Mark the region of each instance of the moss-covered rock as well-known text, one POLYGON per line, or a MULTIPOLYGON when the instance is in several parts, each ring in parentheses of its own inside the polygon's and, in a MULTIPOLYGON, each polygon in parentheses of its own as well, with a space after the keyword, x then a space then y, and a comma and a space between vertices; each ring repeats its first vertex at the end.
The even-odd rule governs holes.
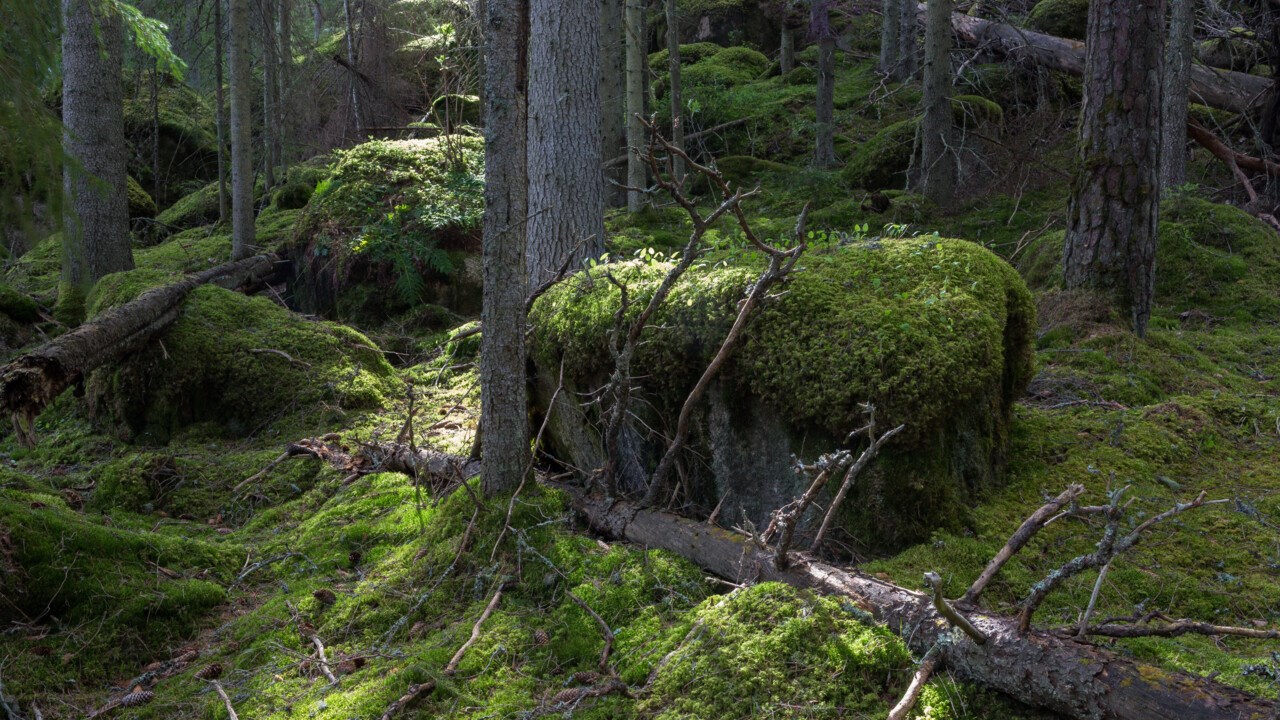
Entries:
POLYGON ((273 203, 277 208, 289 210, 304 208, 308 203, 315 189, 315 185, 302 181, 291 181, 276 190, 273 196, 273 203))
POLYGON ((20 323, 28 323, 33 322, 39 318, 39 307, 36 302, 26 295, 16 290, 7 284, 0 281, 0 312, 7 316, 11 319, 20 323))
POLYGON ((681 75, 682 82, 692 87, 700 85, 713 85, 723 87, 733 87, 748 83, 759 78, 767 72, 770 63, 767 57, 758 51, 743 46, 733 46, 714 53, 684 68, 681 75))
MULTIPOLYGON (((859 481, 845 527, 866 547, 886 548, 964 520, 954 511, 1000 478, 1012 403, 1030 378, 1034 309, 1028 292, 1012 267, 976 245, 953 239, 885 240, 815 252, 781 298, 764 309, 748 329, 744 346, 727 366, 697 420, 692 442, 703 461, 689 464, 689 482, 695 501, 710 507, 729 493, 723 512, 736 516, 739 507, 757 521, 800 493, 789 456, 811 457, 838 447, 838 440, 865 422, 860 402, 875 403, 881 429, 905 422, 907 429, 883 456, 875 480, 859 481)), ((681 281, 655 321, 633 369, 652 427, 667 427, 734 319, 737 303, 758 265, 751 261, 697 269, 681 281)), ((611 369, 607 342, 620 293, 613 285, 585 272, 547 294, 534 309, 533 357, 541 373, 545 401, 562 357, 575 389, 587 393, 603 383, 611 369)), ((550 432, 560 451, 578 467, 599 467, 599 444, 582 409, 562 401, 552 414, 550 432)), ((611 266, 612 273, 629 286, 635 312, 660 279, 667 266, 633 263, 611 266)), ((645 478, 662 443, 634 430, 628 481, 645 478)))
MULTIPOLYGON (((264 298, 250 298, 212 285, 196 289, 185 302, 180 319, 156 342, 121 363, 95 372, 86 385, 92 414, 126 434, 164 443, 177 429, 196 421, 218 422, 230 435, 253 435, 271 427, 294 435, 331 419, 334 412, 380 407, 398 389, 394 371, 367 338, 344 326, 305 320, 264 298)), ((124 303, 149 288, 169 282, 173 276, 162 270, 141 269, 107 276, 94 289, 89 299, 90 314, 124 303)))
POLYGON ((964 126, 971 126, 989 122, 1000 123, 1004 117, 1004 112, 999 103, 979 95, 957 95, 950 98, 956 124, 964 126))
POLYGON ((203 97, 188 85, 166 76, 158 84, 154 113, 152 89, 148 82, 127 89, 124 107, 125 133, 135 150, 130 153, 129 174, 146 187, 158 187, 160 191, 155 200, 160 207, 167 207, 182 195, 182 188, 195 181, 204 181, 216 177, 217 155, 214 116, 212 109, 203 97), (161 178, 153 177, 152 153, 155 123, 158 118, 161 178))
POLYGON ((219 217, 219 185, 215 181, 179 199, 157 216, 158 223, 163 231, 176 232, 215 223, 219 217))
POLYGON ((155 218, 158 212, 157 205, 148 192, 131 176, 127 178, 128 212, 131 220, 140 218, 151 219, 155 218))
POLYGON ((903 187, 906 180, 906 173, 911 163, 915 138, 919 124, 918 118, 912 118, 888 125, 858 147, 843 170, 844 177, 849 186, 871 190, 878 190, 903 187))
MULTIPOLYGON (((680 58, 682 66, 691 65, 713 56, 726 49, 722 46, 711 42, 680 44, 680 58)), ((668 71, 669 59, 669 50, 665 48, 649 55, 648 61, 651 70, 656 73, 664 73, 668 71)))
POLYGON ((1033 7, 1028 19, 1028 25, 1034 29, 1052 35, 1083 41, 1086 35, 1089 4, 1089 0, 1041 0, 1033 7))

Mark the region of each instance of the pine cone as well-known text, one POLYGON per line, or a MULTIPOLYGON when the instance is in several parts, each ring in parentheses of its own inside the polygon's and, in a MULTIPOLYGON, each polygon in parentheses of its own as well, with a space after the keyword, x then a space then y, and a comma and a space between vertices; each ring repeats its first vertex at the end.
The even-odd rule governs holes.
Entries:
POLYGON ((534 647, 543 647, 550 643, 550 637, 547 632, 541 629, 536 629, 533 635, 534 647))
POLYGON ((137 690, 126 695, 120 700, 120 707, 137 707, 151 702, 155 696, 154 692, 147 690, 137 690))
POLYGON ((593 685, 602 677, 598 672, 590 671, 580 671, 573 674, 572 679, 575 683, 587 685, 593 685))
POLYGON ((186 664, 198 659, 199 655, 198 650, 192 649, 186 649, 173 659, 174 663, 186 664))
POLYGON ((69 508, 76 511, 81 511, 85 503, 83 496, 79 493, 70 489, 64 489, 61 493, 69 508))
POLYGON ((568 688, 559 692, 551 698, 551 705, 567 705, 575 702, 581 697, 582 691, 578 688, 568 688))
POLYGON ((196 678, 204 680, 213 680, 219 678, 223 673, 224 668, 221 664, 216 662, 206 666, 195 673, 196 678))
POLYGON ((336 601, 336 595, 330 590, 326 588, 322 588, 313 592, 313 597, 323 606, 332 606, 336 601))

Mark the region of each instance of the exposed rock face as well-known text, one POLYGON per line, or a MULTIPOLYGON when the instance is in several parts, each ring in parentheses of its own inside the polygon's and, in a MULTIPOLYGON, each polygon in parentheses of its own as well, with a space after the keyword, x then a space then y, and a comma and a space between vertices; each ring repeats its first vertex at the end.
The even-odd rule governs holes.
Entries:
MULTIPOLYGON (((847 502, 842 524, 861 550, 881 550, 926 538, 934 528, 962 526, 974 494, 1001 481, 1012 406, 1031 376, 1034 312, 1028 291, 1013 269, 984 249, 963 241, 926 238, 876 241, 815 251, 799 274, 752 321, 741 349, 725 368, 697 412, 679 475, 694 505, 708 511, 720 502, 723 521, 765 523, 771 510, 803 493, 807 480, 793 471, 793 456, 809 461, 843 446, 843 438, 866 422, 860 403, 874 402, 881 431, 903 422, 908 429, 887 446, 873 472, 859 478, 847 502)), ((759 261, 738 259, 691 269, 646 331, 634 362, 633 419, 622 433, 621 483, 632 491, 642 489, 662 452, 683 400, 720 344, 759 261)), ((544 405, 554 391, 563 359, 565 383, 550 420, 548 433, 553 455, 585 472, 603 466, 600 404, 588 402, 607 381, 612 368, 608 339, 621 294, 597 269, 577 275, 549 293, 534 307, 532 352, 537 372, 537 396, 544 405)), ((628 288, 634 317, 668 269, 665 263, 612 264, 609 271, 628 288)))

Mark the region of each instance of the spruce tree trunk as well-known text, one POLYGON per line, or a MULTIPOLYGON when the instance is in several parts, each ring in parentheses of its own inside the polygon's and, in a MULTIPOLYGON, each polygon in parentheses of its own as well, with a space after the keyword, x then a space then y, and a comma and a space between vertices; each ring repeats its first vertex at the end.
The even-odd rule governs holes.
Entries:
POLYGON ((956 165, 953 134, 953 115, 950 102, 952 74, 951 69, 951 0, 929 0, 925 42, 926 58, 924 69, 923 95, 924 111, 920 133, 921 144, 919 186, 930 200, 940 205, 950 204, 954 196, 956 165))
POLYGON ((255 173, 253 163, 252 138, 250 51, 249 47, 250 23, 248 0, 230 0, 228 33, 230 50, 229 60, 230 80, 232 180, 232 217, 233 231, 232 260, 250 257, 256 250, 254 199, 255 173))
POLYGON ((1064 279, 1067 287, 1096 289, 1111 294, 1119 307, 1130 317, 1134 331, 1142 337, 1150 317, 1155 269, 1159 186, 1160 116, 1160 68, 1164 58, 1164 0, 1094 0, 1090 5, 1080 147, 1080 164, 1070 197, 1064 257, 1064 279))
POLYGON ((785 17, 781 25, 779 61, 781 74, 785 75, 790 73, 795 68, 795 29, 785 17))
MULTIPOLYGON (((602 157, 609 159, 625 153, 626 142, 625 73, 624 0, 601 0, 600 7, 601 24, 600 47, 601 56, 599 88, 602 114, 601 129, 602 157)), ((624 166, 615 166, 604 170, 604 191, 607 204, 612 207, 620 206, 626 203, 626 192, 621 188, 626 178, 624 166)))
POLYGON ((1169 39, 1165 58, 1162 105, 1162 145, 1160 157, 1161 188, 1168 189, 1185 184, 1188 154, 1186 132, 1190 82, 1189 76, 1193 51, 1194 27, 1194 0, 1170 0, 1169 39))
MULTIPOLYGON (((670 96, 672 121, 671 142, 677 148, 683 151, 685 147, 685 132, 682 109, 682 98, 679 37, 678 0, 666 0, 667 44, 669 51, 670 96)), ((685 163, 682 157, 677 156, 672 158, 673 178, 677 183, 682 183, 685 175, 685 163)))
POLYGON ((882 7, 882 19, 879 70, 894 81, 901 81, 902 66, 901 61, 901 40, 902 6, 904 2, 914 3, 914 0, 883 0, 882 7))
POLYGON ((277 90, 277 52, 275 40, 275 10, 276 0, 259 0, 261 25, 263 82, 262 125, 262 153, 264 172, 264 186, 268 192, 276 186, 276 154, 278 123, 276 104, 277 90))
POLYGON ((226 137, 227 133, 226 104, 224 96, 224 80, 223 65, 225 60, 223 39, 226 29, 223 22, 222 8, 225 0, 214 0, 215 74, 216 87, 215 92, 215 120, 217 147, 219 214, 219 223, 226 223, 230 216, 230 202, 227 181, 226 137))
POLYGON ((528 203, 527 138, 527 77, 530 21, 528 0, 488 0, 484 29, 486 77, 485 126, 486 177, 483 240, 484 269, 483 274, 482 342, 480 374, 482 396, 481 449, 484 462, 483 489, 489 495, 518 487, 529 461, 525 364, 526 232, 528 203))
POLYGON ((354 24, 351 6, 351 0, 344 0, 343 4, 346 27, 346 41, 347 61, 349 66, 351 110, 357 139, 362 141, 364 137, 364 129, 359 92, 357 70, 357 56, 355 46, 354 24))
POLYGON ((638 212, 647 204, 645 196, 641 189, 647 187, 647 174, 645 166, 635 152, 644 150, 646 143, 641 118, 645 118, 645 79, 647 60, 643 24, 644 0, 626 0, 625 30, 626 46, 626 102, 627 184, 630 188, 627 193, 627 206, 630 213, 638 212))
POLYGON ((529 47, 528 128, 528 283, 531 291, 552 277, 567 258, 575 270, 584 258, 598 257, 604 250, 604 190, 600 175, 602 166, 599 88, 600 13, 594 0, 557 0, 555 7, 531 14, 530 36, 539 40, 529 47))
POLYGON ((62 39, 64 151, 81 169, 69 165, 64 172, 65 211, 59 315, 76 323, 83 314, 84 295, 97 280, 107 274, 133 268, 128 221, 127 182, 127 150, 124 133, 122 70, 123 25, 119 14, 103 10, 95 0, 62 0, 63 33, 62 39))
POLYGON ((818 59, 814 166, 820 168, 828 168, 837 164, 834 149, 834 89, 835 53, 836 37, 830 25, 830 0, 817 0, 812 7, 811 26, 818 43, 818 59))
POLYGON ((917 6, 915 0, 898 0, 899 26, 898 51, 898 63, 899 71, 895 79, 902 81, 915 77, 920 67, 920 53, 918 45, 917 6))
POLYGON ((293 0, 279 0, 279 24, 278 35, 279 61, 277 77, 279 90, 277 102, 277 113, 279 120, 277 135, 277 152, 276 163, 281 169, 281 177, 287 177, 288 167, 291 157, 291 146, 295 119, 293 111, 293 72, 292 28, 293 16, 293 0))
POLYGON ((321 4, 320 0, 312 0, 313 22, 313 39, 318 43, 321 39, 323 34, 325 17, 323 8, 321 4))

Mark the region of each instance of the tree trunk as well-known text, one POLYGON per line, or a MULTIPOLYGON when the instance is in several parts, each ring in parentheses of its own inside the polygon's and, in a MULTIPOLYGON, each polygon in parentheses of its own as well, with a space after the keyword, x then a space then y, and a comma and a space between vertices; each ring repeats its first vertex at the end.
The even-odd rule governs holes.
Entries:
POLYGON ((818 43, 818 55, 814 166, 820 168, 829 168, 836 164, 834 145, 834 108, 835 34, 830 25, 830 0, 816 0, 811 11, 811 29, 818 43))
POLYGON ((953 113, 950 102, 952 79, 951 56, 951 0, 928 0, 928 16, 925 44, 926 56, 923 80, 923 95, 924 111, 920 133, 921 146, 919 183, 924 195, 936 204, 947 205, 953 200, 955 187, 956 157, 954 150, 953 113))
MULTIPOLYGON (((1084 43, 1034 32, 1026 29, 956 13, 952 17, 952 29, 961 42, 970 47, 981 47, 999 56, 1031 61, 1042 66, 1080 76, 1085 73, 1086 52, 1084 43)), ((1191 96, 1196 102, 1212 107, 1238 113, 1249 113, 1273 97, 1271 80, 1250 74, 1209 68, 1193 63, 1190 73, 1191 96)), ((922 23, 925 18, 925 6, 921 4, 916 6, 922 23)))
POLYGON ((320 0, 312 0, 313 22, 313 39, 318 43, 322 38, 324 27, 324 11, 320 0))
POLYGON ((529 47, 528 128, 528 254, 526 262, 530 292, 554 275, 567 258, 571 267, 578 268, 584 258, 598 257, 604 250, 604 190, 600 175, 602 162, 600 142, 602 113, 599 98, 599 14, 595 0, 557 0, 554 7, 531 15, 530 36, 539 40, 529 47))
POLYGON ((190 291, 203 284, 214 282, 233 288, 257 281, 272 273, 275 257, 258 256, 225 264, 192 276, 177 283, 148 291, 133 301, 107 311, 85 324, 17 358, 0 368, 0 412, 12 416, 24 440, 32 440, 30 433, 34 419, 67 388, 94 369, 136 351, 179 316, 179 305, 190 291))
POLYGON ((882 7, 882 16, 880 58, 880 72, 888 76, 890 80, 901 81, 902 66, 901 49, 900 45, 902 34, 902 3, 907 2, 914 2, 914 0, 883 0, 882 7))
POLYGON ((293 72, 292 26, 293 16, 293 0, 279 0, 279 25, 278 34, 279 60, 277 78, 278 82, 277 111, 278 118, 276 163, 281 169, 281 176, 286 178, 291 155, 290 149, 293 138, 295 118, 293 110, 293 72))
POLYGON ((152 122, 151 133, 151 149, 152 183, 151 193, 154 198, 160 198, 162 186, 160 168, 160 134, 159 91, 159 61, 153 58, 151 72, 151 118, 152 122))
POLYGON ((1162 139, 1160 176, 1162 188, 1167 190, 1185 184, 1187 180, 1186 168, 1188 159, 1186 127, 1188 113, 1189 77, 1193 52, 1195 8, 1194 0, 1170 0, 1169 39, 1166 54, 1161 114, 1162 120, 1162 139))
POLYGON ((222 8, 225 0, 214 0, 215 76, 216 85, 215 94, 215 120, 217 147, 218 177, 219 223, 224 223, 230 218, 229 199, 227 180, 226 136, 227 132, 226 105, 224 95, 223 63, 225 59, 223 38, 226 30, 224 26, 222 8))
POLYGON ((1094 0, 1089 11, 1084 99, 1081 122, 1080 163, 1070 198, 1064 257, 1064 277, 1067 288, 1093 288, 1112 294, 1118 306, 1129 315, 1134 331, 1142 337, 1150 315, 1154 280, 1159 188, 1160 110, 1160 69, 1164 59, 1164 0, 1094 0))
POLYGON ((65 211, 61 287, 58 300, 59 314, 75 322, 82 316, 84 295, 103 275, 133 268, 128 221, 127 182, 127 149, 124 136, 122 66, 123 25, 118 13, 100 10, 101 5, 92 0, 62 0, 63 34, 62 38, 64 151, 80 168, 69 165, 64 172, 65 211))
POLYGON ((250 29, 248 0, 230 0, 228 34, 230 47, 229 68, 230 72, 232 169, 232 217, 233 229, 232 260, 245 258, 255 253, 254 175, 252 143, 251 84, 249 41, 250 29))
MULTIPOLYGON (((682 109, 681 60, 679 42, 678 0, 666 0, 667 44, 669 51, 670 96, 672 121, 671 144, 683 152, 685 148, 685 135, 682 109)), ((685 165, 683 157, 678 156, 672 157, 672 170, 673 180, 677 183, 682 183, 685 176, 685 165)))
POLYGON ((1276 143, 1276 132, 1280 119, 1280 7, 1272 3, 1267 3, 1266 9, 1271 29, 1269 62, 1272 69, 1272 87, 1269 99, 1265 106, 1259 132, 1261 140, 1268 150, 1267 155, 1273 154, 1276 143))
MULTIPOLYGON (((1213 681, 1134 662, 1102 648, 1042 631, 1019 635, 1014 619, 973 611, 967 618, 989 639, 981 646, 964 637, 948 645, 947 665, 958 677, 995 689, 1023 702, 1076 718, 1123 720, 1174 718, 1181 720, 1235 720, 1274 717, 1275 704, 1213 681)), ((778 581, 847 599, 907 641, 912 650, 923 656, 949 627, 933 608, 930 597, 863 574, 808 559, 779 571, 771 553, 759 549, 745 537, 700 522, 640 508, 630 502, 586 496, 576 488, 557 486, 571 494, 575 508, 584 515, 591 528, 607 537, 674 552, 716 575, 740 582, 778 581)))
POLYGON ((779 61, 781 74, 785 75, 790 73, 795 68, 795 29, 785 17, 781 25, 779 61))
POLYGON ((486 102, 485 107, 486 159, 485 209, 483 235, 483 277, 482 340, 480 373, 482 397, 482 457, 486 465, 482 484, 487 495, 513 489, 520 483, 530 459, 527 422, 527 391, 525 373, 526 232, 528 204, 527 139, 528 60, 530 19, 529 0, 488 0, 485 29, 486 102))
MULTIPOLYGON (((602 156, 608 158, 626 154, 625 62, 624 17, 624 0, 601 0, 600 7, 601 21, 600 50, 601 54, 600 75, 600 95, 602 115, 601 130, 602 156)), ((620 206, 626 203, 626 192, 620 186, 625 184, 626 176, 621 166, 605 169, 603 177, 606 201, 609 206, 620 206)))
POLYGON ((625 28, 626 48, 626 133, 628 161, 627 166, 627 206, 630 213, 639 212, 647 203, 643 188, 647 187, 647 173, 644 163, 635 152, 643 150, 646 144, 642 120, 645 116, 645 79, 647 60, 643 22, 644 0, 626 0, 625 28))
POLYGON ((262 154, 264 173, 264 187, 268 192, 276 186, 277 144, 278 121, 276 104, 278 55, 275 39, 275 18, 276 0, 258 0, 260 11, 260 24, 262 44, 263 92, 262 115, 262 154))
POLYGON ((899 81, 905 81, 916 76, 920 65, 920 53, 918 45, 917 11, 914 0, 899 0, 898 10, 899 18, 898 58, 900 70, 895 77, 899 81))
POLYGON ((351 7, 351 0, 343 0, 344 12, 346 27, 346 42, 347 58, 350 82, 350 92, 351 108, 356 136, 359 141, 364 140, 364 128, 359 95, 357 55, 355 48, 354 22, 351 7))

